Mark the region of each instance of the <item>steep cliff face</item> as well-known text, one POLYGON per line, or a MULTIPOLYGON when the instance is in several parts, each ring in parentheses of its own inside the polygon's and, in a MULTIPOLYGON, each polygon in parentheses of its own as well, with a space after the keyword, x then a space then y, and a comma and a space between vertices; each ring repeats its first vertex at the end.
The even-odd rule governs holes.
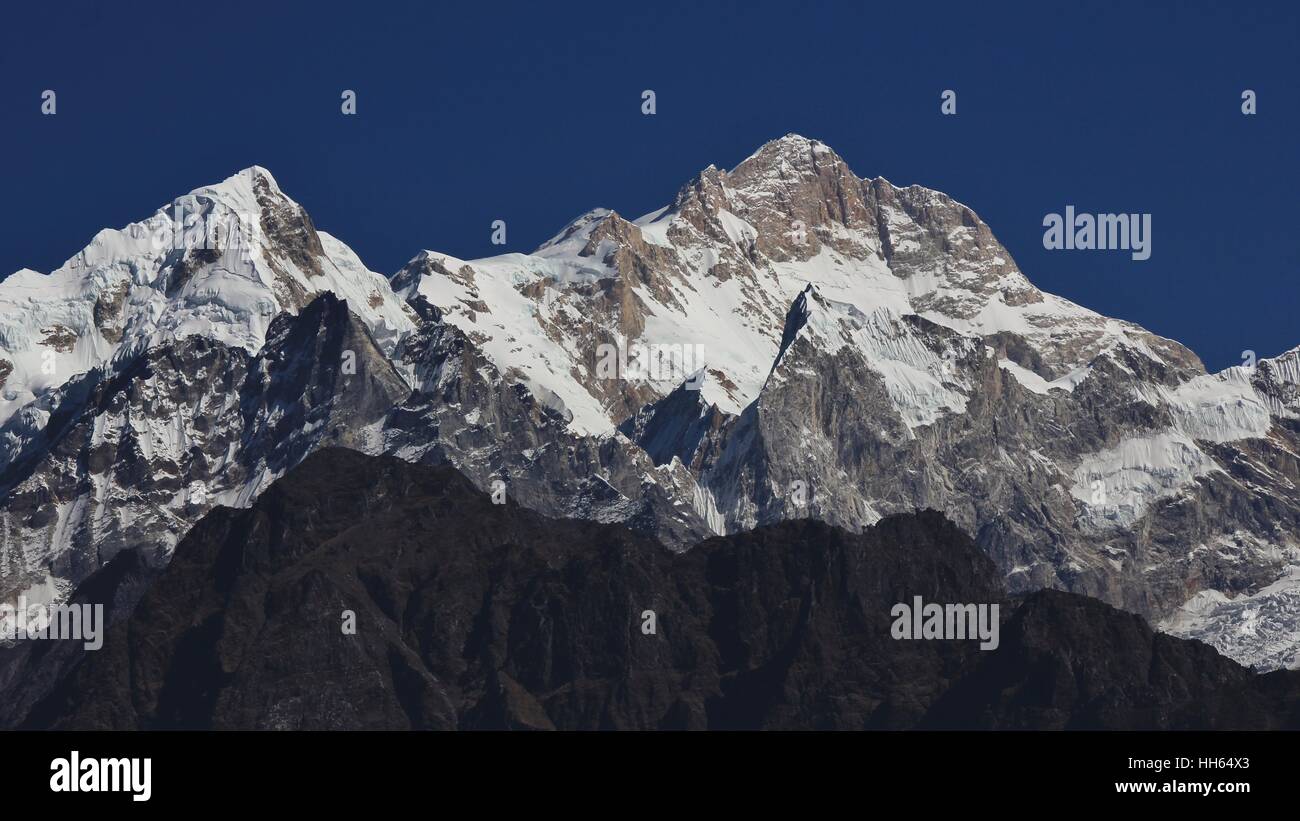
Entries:
POLYGON ((677 554, 620 526, 548 519, 509 503, 498 506, 455 471, 329 448, 319 450, 243 510, 216 509, 196 525, 131 616, 27 717, 27 725, 86 728, 562 728, 903 728, 921 726, 1105 727, 1295 727, 1300 673, 1256 676, 1200 643, 1153 634, 1140 618, 1071 594, 1036 593, 1017 607, 1003 597, 995 565, 957 528, 934 512, 890 516, 862 533, 849 533, 812 520, 790 521, 706 542, 677 554), (893 607, 918 597, 935 603, 1000 604, 1004 620, 996 650, 980 650, 978 641, 895 639, 893 607))
POLYGON ((179 537, 205 512, 218 504, 246 504, 267 484, 321 442, 365 448, 367 426, 380 421, 410 391, 363 325, 343 303, 327 292, 296 315, 282 314, 269 327, 265 345, 256 355, 198 335, 188 336, 79 376, 50 396, 50 420, 0 472, 6 541, 3 592, 71 589, 124 548, 135 549, 150 566, 162 567, 179 537))

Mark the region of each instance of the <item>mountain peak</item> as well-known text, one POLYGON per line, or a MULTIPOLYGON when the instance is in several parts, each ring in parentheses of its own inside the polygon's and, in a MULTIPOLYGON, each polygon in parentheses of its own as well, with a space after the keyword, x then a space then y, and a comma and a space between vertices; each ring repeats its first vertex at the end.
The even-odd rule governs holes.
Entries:
POLYGON ((546 250, 560 245, 577 236, 583 243, 593 227, 601 221, 615 213, 611 210, 603 207, 598 207, 590 209, 569 222, 555 235, 539 246, 534 253, 540 253, 546 250))
POLYGON ((232 175, 228 179, 242 178, 252 180, 259 178, 263 178, 278 188, 278 185, 269 169, 257 164, 253 164, 244 168, 232 175))
POLYGON ((821 141, 790 132, 783 137, 767 142, 733 169, 731 175, 742 174, 744 169, 750 166, 769 168, 785 166, 791 169, 803 171, 812 171, 829 166, 844 166, 844 160, 832 148, 821 141))
POLYGON ((411 322, 401 301, 381 275, 368 270, 346 245, 316 229, 307 212, 281 190, 269 169, 254 164, 215 184, 199 187, 162 205, 149 217, 121 228, 100 230, 84 248, 47 276, 24 270, 0 282, 0 313, 6 320, 0 328, 0 423, 31 401, 68 380, 158 340, 198 335, 251 352, 261 348, 269 321, 281 311, 297 312, 318 292, 330 290, 346 300, 384 344, 391 346, 411 322), (54 366, 48 365, 48 356, 58 356, 54 366))
POLYGON ((271 172, 263 166, 257 165, 252 165, 241 170, 221 183, 226 184, 235 181, 246 181, 250 184, 255 184, 260 180, 267 184, 271 189, 277 192, 282 192, 278 183, 271 172))
POLYGON ((282 190, 269 170, 259 165, 253 165, 236 172, 218 183, 202 186, 193 190, 187 195, 178 198, 164 208, 169 209, 182 205, 188 208, 187 201, 193 198, 198 200, 211 199, 247 219, 257 218, 267 209, 287 209, 291 211, 301 211, 300 206, 282 190))
POLYGON ((780 152, 832 151, 827 145, 819 140, 796 133, 790 132, 781 137, 766 142, 750 155, 751 158, 767 153, 780 152))

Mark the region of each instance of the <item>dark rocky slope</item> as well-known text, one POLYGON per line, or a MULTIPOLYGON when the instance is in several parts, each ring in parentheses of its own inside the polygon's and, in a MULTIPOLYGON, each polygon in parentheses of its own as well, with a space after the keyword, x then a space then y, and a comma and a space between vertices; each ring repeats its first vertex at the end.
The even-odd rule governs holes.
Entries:
POLYGON ((890 607, 917 594, 933 602, 991 603, 1004 599, 993 564, 969 538, 935 512, 891 516, 859 535, 811 521, 791 521, 707 542, 680 554, 619 526, 551 520, 512 504, 495 505, 457 472, 329 447, 308 457, 245 510, 216 509, 191 531, 133 613, 28 716, 27 726, 70 728, 573 728, 1245 727, 1296 726, 1300 673, 1254 675, 1199 643, 1155 635, 1140 618, 1075 595, 1047 591, 1028 597, 1003 624, 1000 650, 980 652, 975 642, 892 640, 890 607), (657 633, 642 633, 644 610, 656 611, 657 633), (355 636, 341 629, 345 609, 356 613, 355 636))

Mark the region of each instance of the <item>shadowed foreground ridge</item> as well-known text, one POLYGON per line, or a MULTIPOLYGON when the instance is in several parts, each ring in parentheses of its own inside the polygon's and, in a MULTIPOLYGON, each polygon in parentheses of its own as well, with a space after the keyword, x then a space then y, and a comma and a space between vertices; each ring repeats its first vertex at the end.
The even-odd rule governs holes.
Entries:
POLYGON ((1047 591, 1031 595, 1012 613, 991 561, 956 527, 934 512, 891 516, 858 535, 812 521, 791 521, 705 542, 681 555, 620 526, 548 519, 512 504, 496 505, 457 472, 329 447, 311 455, 245 510, 215 509, 190 532, 136 609, 27 717, 27 726, 71 728, 429 728, 827 728, 996 727, 1053 728, 1270 728, 1299 726, 1300 673, 1255 675, 1200 643, 1154 634, 1141 618, 1076 595, 1047 591), (1003 603, 1001 647, 980 652, 976 642, 892 640, 890 607, 917 594, 932 602, 1003 603), (656 611, 657 634, 642 634, 642 611, 656 611), (356 613, 356 635, 341 630, 345 609, 356 613))

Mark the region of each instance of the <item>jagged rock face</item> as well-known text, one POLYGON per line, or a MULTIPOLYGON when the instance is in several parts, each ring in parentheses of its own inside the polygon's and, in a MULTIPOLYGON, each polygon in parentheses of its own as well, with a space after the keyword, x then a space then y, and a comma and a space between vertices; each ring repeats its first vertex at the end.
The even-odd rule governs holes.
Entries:
POLYGON ((1265 398, 1270 413, 1279 418, 1294 421, 1300 418, 1300 347, 1273 359, 1260 362, 1251 382, 1260 395, 1265 398))
POLYGON ((244 448, 243 458, 272 476, 278 476, 320 445, 339 445, 372 452, 378 448, 377 430, 393 406, 409 397, 410 389, 364 324, 349 310, 349 305, 326 293, 304 308, 298 315, 281 314, 267 331, 267 342, 242 390, 241 410, 247 431, 254 431, 258 449, 244 448))
POLYGON ((718 194, 711 202, 701 202, 701 226, 710 222, 721 209, 728 209, 756 228, 755 246, 764 256, 780 261, 813 259, 826 245, 847 256, 861 259, 886 250, 878 206, 879 195, 893 188, 882 182, 880 191, 873 182, 860 180, 839 156, 819 142, 790 138, 766 145, 730 173, 720 175, 712 189, 718 194), (803 224, 805 237, 800 237, 795 223, 803 224))
MULTIPOLYGON (((1187 433, 1209 413, 1176 418, 1185 401, 1168 404, 1146 401, 1153 379, 1105 359, 1095 362, 1088 377, 1074 388, 1035 393, 1008 371, 992 348, 916 317, 867 316, 809 291, 792 310, 785 349, 756 403, 713 435, 708 458, 695 462, 697 451, 673 454, 696 467, 730 532, 805 514, 854 529, 885 515, 920 508, 940 509, 975 537, 1001 567, 1013 592, 1052 587, 1083 593, 1140 613, 1164 617, 1203 589, 1237 593, 1264 587, 1282 575, 1294 558, 1264 541, 1292 544, 1300 528, 1294 485, 1296 435, 1285 425, 1270 424, 1268 438, 1215 443, 1187 433), (1231 550, 1187 550, 1187 544, 1209 544, 1231 533, 1245 534, 1231 550), (794 483, 806 484, 807 505, 792 503, 794 483), (1104 454, 1091 462, 1080 454, 1104 454)), ((649 426, 671 407, 666 402, 644 424, 643 440, 653 442, 649 426)), ((1267 630, 1275 640, 1289 629, 1280 621, 1267 630)), ((1293 660, 1294 639, 1281 655, 1293 660)))
MULTIPOLYGON (((168 346, 150 349, 108 374, 101 368, 64 386, 52 399, 48 425, 0 473, 5 499, 0 515, 5 537, 0 556, 0 598, 10 602, 24 596, 30 604, 67 599, 125 550, 140 567, 127 588, 114 592, 120 613, 129 611, 145 580, 165 566, 178 540, 206 512, 219 504, 245 506, 267 485, 317 447, 328 444, 375 449, 374 434, 391 408, 410 392, 360 320, 328 292, 295 316, 283 313, 268 329, 267 344, 257 356, 200 336, 185 337, 168 346)), ((58 678, 46 665, 69 663, 67 653, 33 660, 29 644, 0 649, 0 681, 12 680, 19 669, 43 683, 58 678)))
POLYGON ((1002 598, 997 569, 964 533, 933 512, 892 516, 863 533, 848 533, 814 521, 787 522, 703 543, 678 555, 621 527, 546 519, 511 503, 497 505, 454 471, 324 448, 270 488, 248 510, 219 509, 195 526, 130 618, 26 717, 25 726, 70 728, 377 729, 813 728, 842 729, 974 726, 1041 728, 1267 728, 1295 726, 1300 673, 1257 677, 1201 643, 1153 634, 1138 617, 1065 593, 1037 593, 1017 608, 1002 598), (1000 605, 1005 616, 996 650, 963 640, 901 641, 892 637, 893 607, 918 595, 928 602, 1000 605), (655 612, 654 632, 644 630, 647 610, 655 612))
POLYGON ((551 515, 625 523, 680 550, 710 533, 709 526, 687 502, 695 482, 684 470, 656 466, 648 456, 625 437, 582 437, 569 430, 566 417, 508 374, 498 372, 493 362, 456 326, 439 321, 440 313, 421 302, 420 311, 427 317, 419 331, 405 341, 398 355, 415 373, 415 389, 409 398, 391 411, 382 428, 380 449, 412 462, 454 465, 484 490, 492 490, 496 481, 508 497, 527 507, 551 515))
POLYGON ((228 422, 238 411, 239 387, 246 373, 249 357, 244 352, 196 336, 143 354, 114 374, 98 369, 64 386, 51 398, 47 424, 10 460, 0 478, 4 488, 4 572, 0 586, 6 600, 22 591, 51 585, 69 590, 124 547, 138 548, 152 562, 161 563, 184 531, 210 506, 206 492, 228 469, 222 457, 238 446, 241 430, 228 422))
POLYGON ((365 448, 365 426, 379 422, 410 391, 359 320, 340 301, 326 293, 298 316, 282 315, 269 328, 267 346, 256 356, 197 335, 183 338, 168 346, 149 349, 110 373, 101 368, 69 383, 51 397, 47 423, 8 462, 0 479, 6 498, 0 513, 5 535, 0 594, 5 599, 51 587, 69 591, 125 547, 135 548, 150 567, 161 567, 184 531, 215 504, 245 504, 267 484, 321 443, 365 448), (345 352, 355 355, 355 377, 345 365, 345 352))

